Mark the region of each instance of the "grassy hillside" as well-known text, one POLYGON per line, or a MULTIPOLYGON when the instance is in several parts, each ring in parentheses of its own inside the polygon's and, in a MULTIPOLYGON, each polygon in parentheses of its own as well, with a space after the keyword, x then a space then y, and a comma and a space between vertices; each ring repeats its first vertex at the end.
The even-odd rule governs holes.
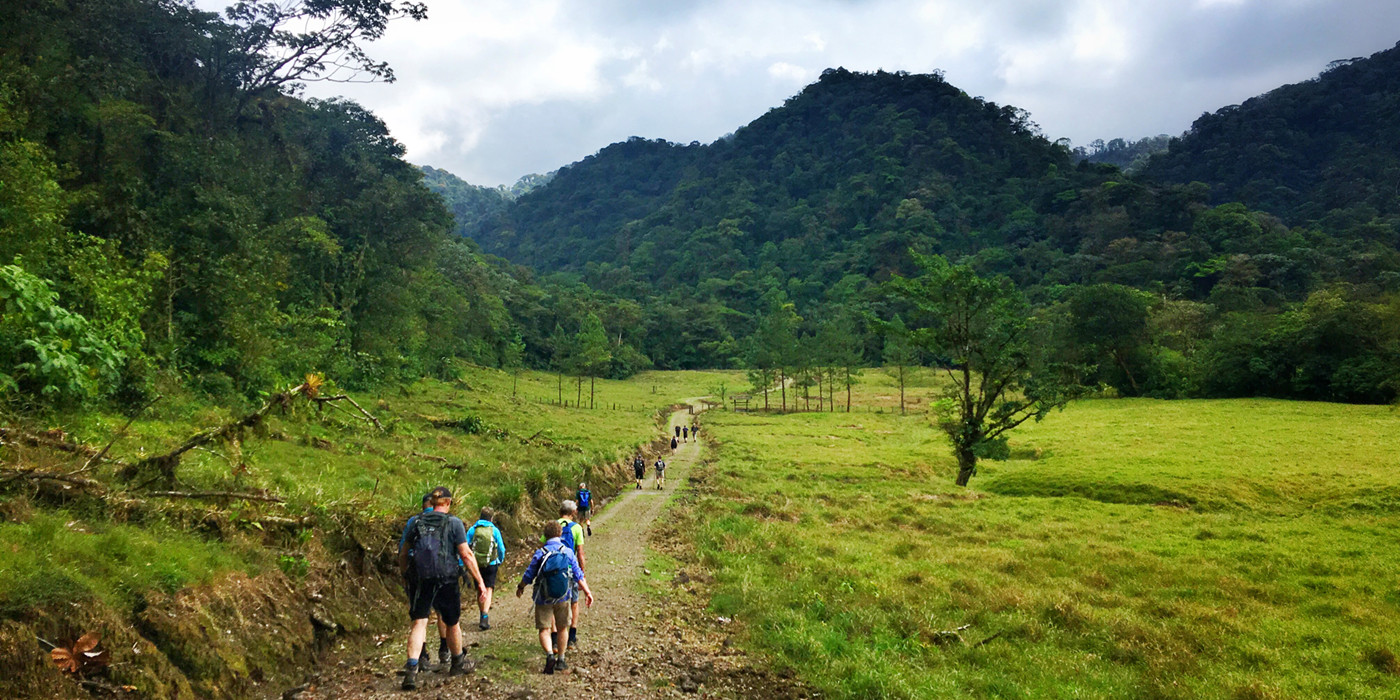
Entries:
MULTIPOLYGON (((621 472, 612 467, 657 435, 657 414, 682 399, 709 393, 711 384, 739 381, 733 374, 704 372, 646 373, 627 381, 598 381, 595 410, 549 405, 557 393, 557 376, 526 372, 517 379, 496 370, 470 368, 455 382, 427 381, 354 398, 385 425, 381 431, 348 410, 295 403, 236 440, 224 440, 187 453, 177 469, 175 490, 185 493, 229 492, 267 494, 283 503, 217 498, 169 498, 153 494, 155 487, 121 479, 114 463, 83 472, 96 486, 15 475, 26 469, 53 476, 73 473, 86 458, 24 443, 12 431, 0 446, 0 655, 33 661, 33 673, 0 681, 0 696, 61 684, 56 671, 35 660, 44 649, 34 637, 63 644, 87 631, 100 631, 113 653, 112 681, 129 684, 151 697, 245 696, 289 670, 277 660, 309 653, 337 636, 399 617, 391 559, 399 528, 430 486, 447 484, 458 497, 454 512, 469 518, 486 503, 497 507, 509 535, 551 511, 583 479, 604 499, 621 472)), ((223 424, 248 410, 219 408, 186 395, 160 401, 133 422, 108 455, 124 463, 169 450, 197 432, 223 424)), ((124 416, 87 413, 4 427, 32 435, 62 424, 66 441, 102 447, 127 422, 124 416)))
MULTIPOLYGON (((707 425, 718 443, 698 501, 680 517, 700 559, 714 570, 713 612, 740 620, 742 644, 838 697, 1151 698, 1388 698, 1400 693, 1400 638, 1391 622, 1400 610, 1395 479, 1400 443, 1393 439, 1399 418, 1388 408, 1258 401, 1123 401, 1084 401, 1015 436, 1010 462, 985 462, 970 491, 951 487, 956 465, 924 416, 882 413, 708 416, 707 425)), ((866 399, 888 404, 887 391, 870 378, 866 399)))

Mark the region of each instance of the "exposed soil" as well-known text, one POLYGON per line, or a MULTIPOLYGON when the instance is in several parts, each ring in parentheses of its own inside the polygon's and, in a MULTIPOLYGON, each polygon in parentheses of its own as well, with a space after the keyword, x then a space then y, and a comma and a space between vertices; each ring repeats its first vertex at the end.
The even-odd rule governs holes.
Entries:
MULTIPOLYGON (((703 585, 708 576, 700 571, 679 571, 663 587, 664 595, 645 592, 652 574, 647 565, 649 537, 668 503, 688 484, 688 478, 701 456, 701 446, 693 438, 668 457, 666 488, 657 491, 650 463, 642 491, 628 487, 592 518, 593 536, 586 540, 587 579, 596 597, 595 605, 582 614, 578 645, 568 652, 570 672, 542 675, 543 657, 534 628, 529 593, 518 599, 512 595, 529 552, 516 551, 502 571, 491 616, 492 630, 478 631, 474 605, 465 606, 462 622, 464 642, 479 666, 472 675, 448 679, 443 668, 420 674, 418 691, 399 691, 407 619, 401 629, 385 630, 364 648, 340 650, 307 685, 286 691, 281 697, 308 700, 335 698, 400 698, 420 694, 435 698, 497 698, 517 700, 565 696, 587 698, 726 697, 804 698, 814 696, 795 682, 771 674, 730 645, 725 622, 705 613, 703 585)), ((674 412, 666 429, 692 421, 687 409, 674 412)))

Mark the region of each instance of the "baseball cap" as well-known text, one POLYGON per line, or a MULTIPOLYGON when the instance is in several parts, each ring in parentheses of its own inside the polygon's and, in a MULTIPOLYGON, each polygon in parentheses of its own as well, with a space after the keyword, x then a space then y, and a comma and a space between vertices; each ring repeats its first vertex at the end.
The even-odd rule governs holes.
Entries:
POLYGON ((441 498, 452 498, 452 493, 446 486, 439 486, 432 490, 429 494, 430 497, 434 499, 441 498))

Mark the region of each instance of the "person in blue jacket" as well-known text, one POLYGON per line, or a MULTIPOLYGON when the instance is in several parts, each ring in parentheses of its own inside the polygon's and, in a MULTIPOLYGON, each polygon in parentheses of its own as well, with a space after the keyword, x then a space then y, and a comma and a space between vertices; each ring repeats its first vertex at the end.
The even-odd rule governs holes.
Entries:
POLYGON ((505 547, 501 532, 494 522, 495 511, 489 507, 483 507, 480 512, 478 521, 467 530, 468 547, 476 558, 484 586, 479 602, 479 629, 484 631, 490 629, 489 616, 494 588, 497 583, 499 568, 505 558, 505 547))

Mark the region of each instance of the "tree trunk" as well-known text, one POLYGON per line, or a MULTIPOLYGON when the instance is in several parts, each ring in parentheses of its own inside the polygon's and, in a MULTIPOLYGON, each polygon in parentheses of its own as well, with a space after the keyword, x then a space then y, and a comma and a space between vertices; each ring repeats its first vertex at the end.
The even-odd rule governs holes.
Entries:
POLYGON ((966 487, 975 470, 977 458, 972 452, 962 449, 957 449, 957 455, 959 466, 959 470, 956 485, 966 487))
POLYGON ((851 413, 851 368, 847 366, 846 371, 846 413, 851 413))
POLYGON ((1140 389, 1132 373, 1123 359, 1121 353, 1113 350, 1112 355, 1118 365, 1124 372, 1135 395, 1141 395, 1140 389))
POLYGON ((906 415, 905 402, 905 369, 903 365, 899 365, 899 382, 901 415, 906 415))
POLYGON ((590 376, 590 409, 595 408, 595 392, 596 378, 590 376))
POLYGON ((810 412, 810 386, 807 380, 804 380, 804 412, 810 412))
POLYGON ((816 377, 818 381, 818 408, 819 412, 825 412, 825 396, 824 373, 818 369, 816 373, 816 377))
POLYGON ((787 412, 786 401, 786 382, 785 369, 780 369, 779 375, 781 394, 781 403, 782 405, 781 412, 785 413, 787 412))
POLYGON ((562 384, 564 375, 561 371, 558 376, 558 401, 561 406, 563 405, 562 394, 562 384))
POLYGON ((518 373, 511 375, 513 376, 512 395, 513 399, 517 395, 518 377, 518 373))
POLYGON ((579 375, 577 379, 576 402, 575 407, 581 407, 581 393, 582 375, 579 375))

